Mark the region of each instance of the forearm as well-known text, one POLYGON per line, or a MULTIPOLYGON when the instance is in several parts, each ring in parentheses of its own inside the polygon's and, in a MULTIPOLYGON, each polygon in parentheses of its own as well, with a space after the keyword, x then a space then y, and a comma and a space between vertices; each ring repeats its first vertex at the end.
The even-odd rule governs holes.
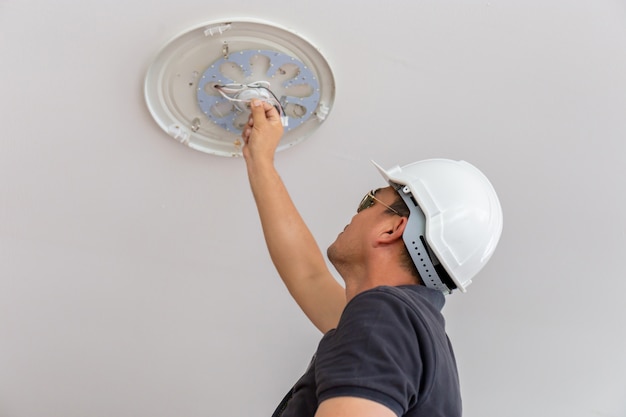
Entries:
POLYGON ((285 186, 271 160, 261 158, 257 160, 249 155, 246 160, 250 184, 257 207, 267 247, 271 258, 281 278, 296 301, 315 326, 323 332, 335 327, 345 304, 345 293, 327 268, 325 260, 313 236, 294 205, 285 186))
MULTIPOLYGON (((306 271, 313 275, 325 273, 327 269, 321 253, 312 235, 294 205, 283 182, 275 168, 270 163, 260 163, 248 162, 248 174, 251 188, 256 204, 268 249, 271 257, 281 277, 289 279, 306 271)), ((285 283, 290 286, 290 282, 285 283)))

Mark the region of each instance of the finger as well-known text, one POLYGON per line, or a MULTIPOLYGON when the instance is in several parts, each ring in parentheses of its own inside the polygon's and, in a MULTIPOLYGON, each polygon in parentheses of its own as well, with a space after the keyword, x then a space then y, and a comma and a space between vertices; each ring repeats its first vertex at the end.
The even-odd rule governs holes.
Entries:
POLYGON ((266 119, 271 122, 276 122, 276 121, 280 122, 280 116, 275 106, 267 102, 264 102, 263 105, 265 112, 266 119))
POLYGON ((246 144, 248 143, 251 131, 250 128, 246 128, 242 131, 242 135, 241 135, 244 142, 246 144))
POLYGON ((251 112, 251 116, 253 120, 253 124, 259 123, 259 125, 266 121, 266 112, 264 106, 265 102, 257 99, 251 100, 250 106, 251 112))

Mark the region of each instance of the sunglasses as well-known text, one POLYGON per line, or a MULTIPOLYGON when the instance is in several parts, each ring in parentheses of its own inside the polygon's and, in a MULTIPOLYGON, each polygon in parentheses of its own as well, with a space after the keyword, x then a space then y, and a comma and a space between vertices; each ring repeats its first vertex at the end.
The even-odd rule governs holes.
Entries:
POLYGON ((379 203, 397 215, 401 216, 396 210, 384 203, 380 200, 375 197, 375 192, 376 191, 372 190, 366 194, 361 201, 357 209, 357 214, 364 210, 372 206, 377 202, 379 203))

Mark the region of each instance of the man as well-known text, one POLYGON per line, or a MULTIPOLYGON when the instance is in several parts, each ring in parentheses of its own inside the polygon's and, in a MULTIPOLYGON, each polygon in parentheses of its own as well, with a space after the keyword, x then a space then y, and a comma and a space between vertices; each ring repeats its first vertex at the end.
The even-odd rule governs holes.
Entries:
POLYGON ((491 256, 499 238, 502 226, 501 209, 493 188, 480 172, 467 163, 447 160, 428 160, 389 171, 379 170, 391 186, 367 193, 351 221, 327 250, 328 257, 345 282, 345 290, 333 277, 316 242, 294 206, 283 183, 274 167, 274 154, 283 132, 280 116, 273 105, 254 99, 248 125, 242 132, 244 158, 270 256, 288 290, 310 320, 324 335, 309 368, 280 404, 273 417, 381 417, 404 416, 453 417, 461 415, 461 399, 455 359, 446 334, 440 311, 444 304, 444 293, 457 288, 464 291, 471 279, 491 256))

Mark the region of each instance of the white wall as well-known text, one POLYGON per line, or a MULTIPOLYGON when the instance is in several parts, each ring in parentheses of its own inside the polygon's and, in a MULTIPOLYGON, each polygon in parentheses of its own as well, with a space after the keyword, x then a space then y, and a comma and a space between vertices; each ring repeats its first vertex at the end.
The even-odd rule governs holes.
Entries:
POLYGON ((465 159, 476 164, 490 177, 500 195, 505 215, 504 235, 497 253, 467 294, 450 296, 445 312, 461 371, 466 416, 521 416, 617 417, 626 415, 626 338, 623 259, 626 246, 624 143, 626 136, 626 2, 615 0, 571 1, 501 0, 353 2, 310 1, 291 4, 273 0, 244 5, 236 2, 180 0, 176 2, 0 0, 0 417, 266 416, 304 369, 320 337, 283 290, 268 259, 241 160, 203 155, 174 142, 156 126, 143 103, 142 79, 154 55, 170 37, 202 22, 242 16, 265 19, 289 27, 313 41, 330 60, 337 82, 336 104, 327 122, 306 142, 278 155, 276 163, 321 245, 326 247, 349 219, 363 192, 384 183, 368 162, 372 158, 385 166, 436 156, 465 159))

